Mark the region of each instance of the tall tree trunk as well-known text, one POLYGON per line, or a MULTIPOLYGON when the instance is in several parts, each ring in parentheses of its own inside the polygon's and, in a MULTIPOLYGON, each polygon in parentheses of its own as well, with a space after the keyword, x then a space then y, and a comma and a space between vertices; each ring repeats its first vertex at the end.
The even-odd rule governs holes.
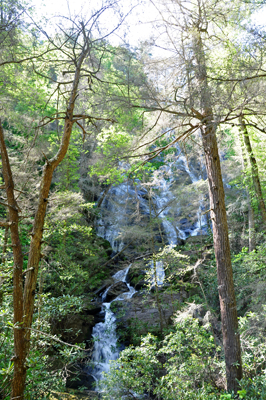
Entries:
POLYGON ((239 119, 243 136, 244 143, 251 167, 252 178, 255 191, 261 213, 263 224, 266 225, 266 209, 262 193, 261 185, 259 175, 258 167, 256 159, 253 152, 250 139, 248 133, 246 125, 242 115, 241 115, 239 119))
POLYGON ((248 213, 249 231, 249 252, 251 252, 256 248, 255 231, 255 222, 254 211, 251 203, 249 198, 249 208, 248 213))
POLYGON ((20 210, 14 194, 14 184, 7 151, 5 145, 3 128, 0 119, 0 140, 2 164, 3 175, 4 179, 7 197, 10 228, 14 262, 13 267, 13 299, 14 317, 13 321, 14 325, 14 350, 15 354, 12 358, 14 365, 13 381, 12 394, 11 398, 16 398, 23 399, 22 392, 23 395, 26 376, 26 352, 23 319, 23 282, 22 278, 23 260, 23 256, 18 227, 19 223, 19 212, 20 210))
POLYGON ((19 221, 19 210, 14 194, 14 183, 4 140, 3 128, 0 120, 0 140, 3 172, 9 212, 9 219, 14 260, 13 279, 14 335, 14 342, 15 354, 12 360, 14 361, 14 370, 12 382, 11 399, 16 399, 23 400, 26 381, 26 357, 28 356, 30 347, 30 337, 33 315, 35 294, 41 250, 44 222, 48 200, 49 193, 54 170, 64 158, 67 152, 73 125, 75 121, 73 115, 80 76, 81 66, 90 48, 86 38, 83 50, 75 64, 76 68, 72 89, 66 113, 64 128, 60 146, 58 152, 51 160, 47 160, 44 168, 40 187, 39 198, 34 220, 26 276, 23 294, 23 280, 22 276, 23 262, 23 257, 19 235, 18 227, 19 221))
POLYGON ((73 114, 80 76, 80 72, 83 61, 89 50, 88 46, 86 44, 85 47, 79 58, 76 68, 72 89, 66 113, 63 135, 62 136, 60 147, 57 153, 51 160, 47 160, 44 167, 40 188, 39 199, 34 220, 27 267, 28 272, 26 278, 24 288, 24 320, 26 347, 26 351, 28 355, 30 344, 30 328, 32 323, 36 285, 37 281, 40 257, 41 257, 41 249, 44 223, 49 194, 54 170, 61 162, 64 158, 67 152, 74 122, 73 118, 73 114))
MULTIPOLYGON (((255 215, 253 207, 249 190, 248 183, 246 185, 246 189, 248 204, 248 214, 249 234, 249 252, 251 252, 255 249, 256 245, 255 238, 255 215)), ((248 163, 246 155, 244 140, 243 134, 242 136, 240 132, 239 136, 240 142, 241 143, 242 161, 243 170, 246 177, 247 179, 247 175, 246 172, 248 167, 248 163)))
POLYGON ((242 367, 240 341, 238 330, 238 322, 231 259, 226 210, 225 205, 224 190, 216 136, 216 125, 214 120, 211 102, 211 94, 208 86, 206 66, 206 60, 199 25, 194 27, 193 38, 194 51, 196 62, 196 66, 195 70, 197 82, 199 86, 201 106, 202 123, 201 132, 204 151, 209 187, 210 207, 213 232, 213 238, 217 269, 219 298, 221 315, 223 340, 226 368, 227 390, 236 392, 238 388, 237 380, 242 379, 242 367))
MULTIPOLYGON (((7 226, 5 227, 4 242, 3 240, 2 254, 2 261, 1 259, 2 264, 4 264, 6 257, 7 247, 9 228, 11 227, 7 226)), ((4 294, 3 289, 4 279, 5 278, 0 276, 0 306, 2 306, 4 294)), ((7 217, 6 219, 7 223, 9 222, 8 213, 7 211, 7 217)), ((0 120, 0 124, 1 126, 1 122, 0 120)))

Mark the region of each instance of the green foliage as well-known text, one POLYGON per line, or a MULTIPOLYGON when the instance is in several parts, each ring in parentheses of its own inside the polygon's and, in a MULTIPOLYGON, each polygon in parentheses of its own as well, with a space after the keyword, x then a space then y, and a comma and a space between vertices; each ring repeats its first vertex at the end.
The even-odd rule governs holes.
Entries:
MULTIPOLYGON (((80 133, 77 129, 73 129, 69 146, 67 153, 64 159, 60 164, 57 169, 54 178, 54 182, 61 192, 75 191, 79 190, 78 182, 79 178, 79 162, 80 154, 82 150, 82 138, 80 133)), ((48 142, 50 143, 49 150, 53 156, 58 150, 59 142, 59 136, 57 132, 51 131, 49 134, 48 142)), ((64 127, 60 125, 60 131, 64 127)))
POLYGON ((93 203, 85 203, 81 195, 77 193, 69 191, 64 191, 55 193, 47 215, 44 236, 47 245, 44 251, 47 256, 44 260, 43 270, 44 272, 44 290, 51 293, 54 296, 60 296, 68 294, 75 295, 81 295, 92 289, 96 289, 108 275, 108 270, 101 267, 107 260, 112 251, 109 242, 97 237, 92 226, 87 225, 84 215, 84 210, 91 210, 93 207, 93 203))
POLYGON ((79 313, 83 308, 83 296, 75 296, 68 294, 56 297, 52 297, 48 295, 42 295, 42 310, 45 314, 50 315, 51 318, 58 317, 58 319, 67 315, 71 313, 79 313))
POLYGON ((243 396, 238 398, 241 398, 249 400, 265 400, 266 398, 266 382, 265 371, 264 373, 257 376, 255 376, 251 379, 252 378, 245 378, 240 381, 241 386, 242 390, 237 392, 243 396))
POLYGON ((235 255, 232 260, 235 280, 238 307, 242 314, 247 309, 255 311, 261 310, 261 305, 266 304, 265 288, 266 282, 266 273, 265 269, 266 257, 266 245, 263 243, 257 247, 256 251, 249 253, 247 248, 243 248, 241 252, 235 255))
MULTIPOLYGON (((38 315, 35 314, 32 329, 31 350, 27 362, 28 370, 25 397, 26 400, 48 399, 49 394, 52 389, 60 391, 65 388, 63 367, 68 364, 80 358, 82 355, 77 348, 67 346, 57 342, 59 338, 55 335, 51 335, 50 326, 49 322, 51 318, 71 312, 78 310, 81 306, 82 299, 67 295, 56 299, 43 295, 38 297, 38 315)), ((13 371, 13 363, 12 359, 13 355, 13 313, 11 300, 11 296, 6 296, 0 309, 0 339, 1 349, 5 350, 0 352, 0 397, 10 400, 10 387, 13 371)))
POLYGON ((130 347, 122 352, 119 359, 112 365, 110 373, 106 376, 103 385, 103 399, 121 399, 122 397, 129 400, 133 393, 140 396, 146 393, 154 395, 156 399, 162 398, 167 400, 190 399, 218 399, 218 393, 215 387, 214 382, 216 371, 219 366, 217 355, 217 350, 214 344, 212 336, 206 328, 199 325, 198 321, 190 318, 183 320, 177 318, 174 331, 166 336, 162 342, 150 334, 143 338, 140 346, 134 347, 130 347))
POLYGON ((118 131, 113 125, 108 129, 103 129, 100 135, 98 135, 98 146, 96 152, 98 152, 101 157, 94 165, 90 167, 90 173, 95 174, 101 177, 107 184, 114 183, 122 183, 126 178, 127 165, 119 165, 119 161, 122 155, 127 153, 130 144, 131 138, 129 134, 125 132, 118 131))
MULTIPOLYGON (((162 251, 160 251, 154 255, 151 259, 151 261, 160 261, 163 263, 164 269, 166 276, 166 281, 169 285, 169 291, 178 291, 181 287, 185 288, 186 285, 186 281, 192 272, 192 268, 189 263, 189 257, 177 250, 171 246, 165 246, 162 251)), ((146 273, 149 274, 154 274, 152 269, 146 273)), ((192 283, 187 283, 189 286, 192 283)))
POLYGON ((263 315, 251 313, 239 320, 241 338, 244 374, 244 378, 240 382, 240 388, 236 394, 228 393, 217 387, 217 381, 224 379, 224 365, 220 350, 215 344, 208 326, 201 326, 199 321, 190 317, 183 319, 178 314, 175 322, 174 329, 161 341, 153 335, 149 334, 143 338, 139 346, 132 346, 121 352, 120 357, 111 367, 110 373, 106 375, 102 385, 103 399, 130 399, 133 395, 141 399, 144 394, 151 395, 153 399, 174 400, 228 400, 233 399, 266 400, 266 380, 265 376, 266 360, 266 351, 264 334, 265 324, 265 310, 263 315))
POLYGON ((0 394, 3 395, 8 393, 8 391, 12 377, 13 367, 13 363, 11 359, 13 354, 13 343, 12 320, 12 309, 10 306, 9 302, 5 299, 0 309, 0 338, 1 348, 6 350, 0 352, 0 394))
POLYGON ((214 343, 214 339, 205 327, 200 326, 198 320, 188 319, 181 321, 177 318, 175 328, 176 330, 165 338, 163 347, 160 349, 160 353, 165 355, 167 360, 164 366, 166 368, 167 374, 161 378, 160 387, 155 391, 164 397, 164 399, 187 399, 191 398, 191 394, 203 386, 212 386, 215 380, 215 376, 219 366, 217 354, 217 349, 214 343))
POLYGON ((157 338, 150 334, 143 339, 139 347, 129 347, 122 352, 118 361, 113 363, 110 374, 106 375, 102 385, 103 395, 103 399, 120 399, 124 397, 126 399, 131 397, 134 392, 141 396, 146 392, 151 393, 152 390, 157 379, 156 376, 159 372, 161 365, 157 358, 157 349, 158 347, 157 338))

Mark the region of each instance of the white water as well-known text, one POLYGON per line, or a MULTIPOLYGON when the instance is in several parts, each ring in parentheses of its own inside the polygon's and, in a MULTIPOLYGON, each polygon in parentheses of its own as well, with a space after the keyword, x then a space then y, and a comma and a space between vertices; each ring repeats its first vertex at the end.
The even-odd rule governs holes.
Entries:
MULTIPOLYGON (((195 228, 191 231, 190 235, 193 236, 197 236, 198 234, 202 234, 206 233, 207 220, 207 216, 201 211, 204 211, 204 207, 203 204, 204 200, 203 195, 200 200, 199 207, 197 213, 197 220, 195 228)), ((202 177, 197 178, 195 174, 190 169, 188 164, 187 159, 184 155, 180 156, 179 155, 179 160, 183 162, 184 167, 186 171, 190 177, 193 184, 197 183, 202 177)))
MULTIPOLYGON (((154 271, 154 262, 152 261, 147 265, 149 266, 151 270, 150 275, 151 285, 154 286, 157 284, 159 286, 163 285, 165 277, 165 273, 162 261, 156 261, 156 271, 154 271), (156 273, 156 277, 155 275, 156 273)), ((147 272, 149 272, 148 270, 147 272)))
MULTIPOLYGON (((207 227, 207 218, 204 212, 204 200, 203 195, 200 200, 197 212, 197 220, 192 227, 182 228, 178 221, 171 221, 170 205, 176 216, 180 210, 178 204, 178 199, 172 191, 172 187, 175 181, 175 175, 174 170, 179 169, 186 172, 189 176, 193 185, 197 183, 202 177, 197 174, 188 164, 187 158, 182 153, 177 143, 176 148, 178 154, 176 160, 160 167, 161 176, 159 182, 155 183, 153 194, 153 199, 156 209, 151 211, 153 218, 156 214, 161 219, 164 232, 166 236, 169 245, 174 246, 178 244, 179 239, 185 240, 189 236, 195 236, 206 233, 207 227)), ((130 224, 134 223, 131 219, 137 204, 141 215, 150 215, 150 207, 146 189, 141 188, 139 184, 136 189, 128 182, 124 182, 117 186, 110 189, 109 193, 102 204, 103 217, 98 221, 96 229, 98 235, 108 240, 115 252, 121 251, 130 238, 123 242, 123 236, 130 224), (146 193, 146 197, 142 195, 146 193)))
MULTIPOLYGON (((104 373, 108 373, 110 369, 110 360, 116 360, 119 356, 119 350, 117 345, 116 326, 116 319, 115 315, 111 310, 111 305, 112 301, 123 301, 131 298, 136 292, 136 291, 130 284, 126 283, 126 278, 131 265, 125 269, 119 271, 113 276, 114 282, 125 282, 129 290, 129 291, 121 294, 109 303, 103 302, 103 311, 105 314, 105 321, 99 323, 94 326, 92 335, 94 339, 94 348, 92 356, 93 370, 91 374, 96 379, 96 391, 98 388, 98 383, 102 378, 104 373)), ((159 286, 163 284, 165 278, 165 274, 162 261, 156 261, 156 278, 155 275, 153 260, 149 265, 151 269, 151 282, 153 286, 156 281, 159 286)), ((104 301, 108 292, 112 285, 106 289, 106 290, 102 296, 103 301, 104 301)))
MULTIPOLYGON (((105 321, 99 323, 94 326, 92 335, 94 339, 94 348, 92 357, 93 367, 93 371, 91 375, 95 378, 97 386, 98 388, 98 383, 102 378, 103 373, 107 373, 110 369, 110 360, 116 360, 119 356, 119 352, 117 344, 116 327, 116 318, 114 314, 111 310, 111 303, 103 302, 103 311, 105 314, 105 321)), ((116 273, 113 277, 115 282, 126 282, 126 277, 130 267, 129 267, 116 273)), ((129 291, 120 295, 112 301, 129 299, 134 295, 135 291, 136 292, 134 288, 127 284, 129 291)), ((111 286, 105 291, 102 297, 104 301, 107 293, 111 286)))
MULTIPOLYGON (((173 247, 178 243, 178 239, 186 239, 189 231, 190 236, 196 236, 206 232, 207 219, 203 212, 203 196, 200 200, 199 207, 197 213, 197 222, 190 228, 185 231, 178 227, 176 222, 172 222, 169 218, 169 205, 175 202, 177 207, 176 212, 178 215, 178 199, 175 199, 172 191, 172 187, 175 178, 173 172, 174 168, 179 168, 186 171, 193 185, 201 179, 201 175, 198 179, 189 166, 185 157, 177 146, 179 153, 177 160, 160 168, 163 176, 156 188, 157 190, 153 198, 156 208, 155 212, 151 211, 153 216, 158 215, 162 222, 162 225, 169 245, 173 247)), ((112 188, 107 197, 103 202, 101 208, 106 210, 110 213, 106 221, 104 217, 98 220, 97 229, 97 234, 110 242, 112 249, 116 252, 120 251, 125 245, 122 239, 122 235, 123 229, 129 221, 131 216, 132 204, 138 203, 142 213, 149 215, 150 211, 149 201, 144 197, 142 188, 135 189, 130 183, 126 182, 112 188)), ((105 315, 104 321, 95 325, 92 335, 94 339, 94 349, 92 357, 92 362, 94 366, 91 375, 95 378, 98 389, 98 382, 102 379, 103 373, 107 373, 110 369, 110 360, 116 360, 119 356, 119 351, 117 343, 116 328, 116 318, 114 314, 111 310, 111 303, 104 302, 110 286, 106 290, 102 296, 103 302, 102 311, 105 315)), ((162 261, 156 261, 156 267, 154 270, 154 264, 152 260, 148 265, 151 271, 150 276, 152 287, 156 284, 160 286, 164 283, 165 275, 162 261)), ((136 292, 134 288, 127 284, 129 291, 121 294, 112 301, 130 299, 136 292)), ((115 282, 126 282, 126 277, 130 267, 116 273, 113 277, 115 282)))

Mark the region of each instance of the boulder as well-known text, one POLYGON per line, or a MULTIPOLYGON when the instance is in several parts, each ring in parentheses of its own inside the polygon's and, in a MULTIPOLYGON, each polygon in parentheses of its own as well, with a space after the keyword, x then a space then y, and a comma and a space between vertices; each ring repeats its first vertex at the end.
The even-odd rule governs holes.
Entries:
POLYGON ((97 296, 102 296, 102 295, 106 290, 106 289, 114 283, 114 280, 111 278, 108 279, 103 282, 103 283, 101 287, 94 291, 94 294, 97 296))
MULTIPOLYGON (((143 335, 149 332, 158 332, 160 329, 160 314, 155 295, 151 293, 136 293, 132 298, 122 302, 120 301, 116 301, 112 302, 111 309, 116 314, 118 331, 123 340, 131 342, 133 335, 143 335)), ((169 293, 159 293, 159 302, 161 310, 162 321, 164 327, 168 326, 171 322, 171 317, 179 309, 179 303, 183 301, 187 296, 187 292, 183 291, 184 292, 171 294, 169 293)))
POLYGON ((110 288, 106 294, 105 302, 110 302, 121 294, 129 291, 129 290, 125 282, 120 281, 115 283, 114 283, 110 288))
POLYGON ((94 315, 98 314, 101 310, 102 306, 102 303, 98 301, 94 301, 88 300, 85 299, 84 301, 83 308, 84 312, 89 315, 94 315))
POLYGON ((67 372, 66 387, 70 389, 78 389, 82 387, 85 387, 90 390, 95 390, 95 386, 96 382, 93 376, 87 373, 82 364, 74 364, 67 366, 67 372))
POLYGON ((99 395, 95 392, 91 391, 86 391, 86 394, 82 393, 78 391, 74 391, 74 395, 73 393, 68 393, 58 392, 52 391, 49 397, 49 400, 80 400, 99 399, 99 395))
POLYGON ((87 341, 91 339, 92 330, 95 323, 95 319, 93 315, 88 315, 81 313, 75 314, 69 314, 61 318, 53 318, 51 321, 51 331, 52 335, 57 335, 64 341, 71 344, 80 343, 87 341))
POLYGON ((190 316, 193 318, 198 319, 201 323, 206 313, 206 309, 205 308, 202 304, 190 303, 183 311, 178 313, 177 320, 177 321, 181 321, 185 319, 189 316, 190 316))
POLYGON ((133 266, 132 266, 129 271, 127 275, 127 282, 137 290, 137 291, 145 287, 146 287, 147 283, 148 283, 145 279, 146 275, 146 271, 143 269, 143 265, 142 263, 142 268, 137 264, 133 266))
POLYGON ((206 312, 206 310, 204 306, 200 304, 190 303, 182 312, 178 312, 178 314, 176 318, 177 321, 181 321, 185 319, 189 316, 193 318, 198 319, 200 324, 206 327, 208 327, 214 336, 216 344, 221 345, 222 345, 222 339, 221 324, 215 316, 209 311, 206 312))

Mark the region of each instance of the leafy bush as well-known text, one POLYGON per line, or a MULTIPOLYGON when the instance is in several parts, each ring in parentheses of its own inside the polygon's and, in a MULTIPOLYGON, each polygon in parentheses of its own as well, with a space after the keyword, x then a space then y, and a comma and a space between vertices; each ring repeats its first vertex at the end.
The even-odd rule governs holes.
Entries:
POLYGON ((111 370, 103 382, 103 399, 130 399, 134 393, 138 396, 151 393, 157 399, 171 400, 186 399, 205 399, 213 400, 218 398, 218 391, 215 386, 215 382, 220 366, 217 355, 218 350, 215 346, 213 339, 207 327, 200 326, 198 320, 189 317, 184 320, 176 319, 174 332, 168 334, 162 342, 150 334, 143 338, 140 346, 135 347, 131 346, 122 352, 119 359, 111 365, 111 370))

